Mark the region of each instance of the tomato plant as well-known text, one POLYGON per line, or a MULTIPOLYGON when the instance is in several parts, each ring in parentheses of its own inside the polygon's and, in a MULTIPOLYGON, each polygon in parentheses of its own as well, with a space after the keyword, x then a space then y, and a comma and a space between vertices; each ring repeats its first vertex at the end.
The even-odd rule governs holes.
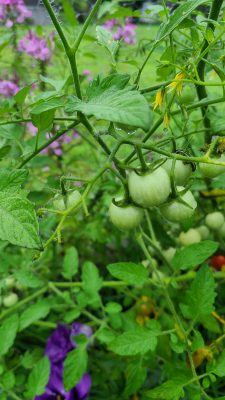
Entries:
POLYGON ((31 7, 23 0, 0 0, 0 61, 1 67, 0 92, 0 400, 148 400, 189 400, 224 399, 225 356, 224 345, 225 212, 224 63, 224 25, 225 5, 222 0, 173 0, 152 2, 108 0, 61 0, 55 3, 49 0, 31 7))

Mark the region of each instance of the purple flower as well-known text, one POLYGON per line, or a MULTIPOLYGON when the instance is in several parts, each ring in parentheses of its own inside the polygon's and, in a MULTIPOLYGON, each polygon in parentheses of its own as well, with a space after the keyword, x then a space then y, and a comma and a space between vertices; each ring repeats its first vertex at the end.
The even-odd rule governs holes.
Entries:
POLYGON ((20 89, 17 84, 11 81, 7 80, 0 80, 0 94, 6 97, 10 97, 15 95, 19 90, 20 89))
POLYGON ((83 69, 83 74, 87 79, 89 81, 93 80, 92 74, 90 70, 86 69, 84 71, 83 69))
POLYGON ((64 362, 68 353, 76 347, 74 337, 81 334, 85 334, 89 338, 92 333, 91 327, 76 322, 71 325, 73 326, 59 325, 58 326, 49 337, 46 345, 45 354, 50 359, 51 368, 49 380, 44 392, 41 396, 36 396, 35 400, 56 400, 58 395, 63 400, 85 400, 89 393, 91 386, 91 379, 89 374, 85 373, 79 383, 72 389, 68 392, 65 392, 63 384, 63 374, 64 362))
POLYGON ((114 26, 117 25, 118 25, 118 20, 116 19, 110 19, 112 20, 107 20, 103 25, 104 28, 111 31, 114 26))
POLYGON ((119 27, 112 37, 116 40, 118 40, 123 39, 125 43, 129 44, 133 44, 136 42, 136 38, 135 25, 130 22, 126 22, 126 23, 123 27, 119 27))
POLYGON ((49 61, 52 55, 52 51, 54 48, 54 35, 52 34, 49 35, 49 46, 47 42, 44 38, 41 38, 36 35, 31 30, 24 38, 20 40, 18 47, 18 52, 23 52, 33 57, 38 60, 43 61, 49 61))
POLYGON ((8 28, 12 27, 14 24, 16 22, 20 24, 24 22, 26 18, 28 18, 32 17, 32 13, 27 8, 23 0, 0 0, 0 21, 3 21, 8 28))
MULTIPOLYGON (((74 130, 73 132, 72 130, 72 136, 65 134, 56 140, 44 149, 41 153, 43 154, 47 154, 51 152, 58 156, 62 156, 63 152, 63 148, 61 147, 65 144, 68 144, 72 142, 74 138, 79 138, 80 136, 78 132, 74 130)), ((27 128, 32 137, 37 135, 38 129, 31 123, 33 122, 27 122, 27 128)), ((49 140, 52 136, 52 134, 48 133, 46 133, 46 140, 49 140)))

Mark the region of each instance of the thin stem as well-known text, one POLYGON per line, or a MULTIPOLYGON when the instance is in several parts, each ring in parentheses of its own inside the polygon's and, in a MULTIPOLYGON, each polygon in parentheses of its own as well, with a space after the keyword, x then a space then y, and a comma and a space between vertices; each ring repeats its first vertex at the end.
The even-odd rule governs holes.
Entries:
POLYGON ((70 47, 65 35, 58 20, 50 3, 48 0, 43 0, 43 2, 47 11, 58 34, 62 42, 66 52, 70 51, 70 47))
POLYGON ((85 21, 83 25, 80 33, 77 38, 73 47, 72 48, 74 55, 77 51, 84 35, 88 27, 92 21, 96 14, 103 0, 97 0, 92 9, 90 13, 85 21))
POLYGON ((80 121, 78 119, 75 121, 63 130, 58 131, 58 133, 52 137, 46 142, 41 146, 37 148, 34 152, 19 164, 17 168, 21 168, 25 165, 32 159, 37 155, 43 150, 60 137, 71 129, 72 129, 77 125, 78 125, 80 121))
POLYGON ((69 61, 71 69, 73 79, 76 92, 78 98, 81 99, 82 99, 82 97, 80 85, 79 76, 77 68, 76 60, 74 52, 69 52, 71 53, 67 53, 67 54, 69 61))
MULTIPOLYGON (((209 20, 215 20, 215 22, 218 18, 223 1, 224 0, 213 0, 211 8, 209 15, 209 20)), ((207 143, 209 142, 211 138, 211 134, 209 130, 211 127, 210 120, 207 115, 207 106, 206 106, 202 108, 201 109, 203 118, 203 122, 206 129, 205 138, 207 143)), ((205 60, 201 59, 201 60, 197 66, 197 69, 198 75, 201 81, 204 81, 205 69, 205 60)), ((203 86, 199 86, 199 84, 196 88, 199 100, 201 100, 208 96, 207 95, 206 88, 203 86)), ((209 49, 207 50, 209 44, 207 38, 205 38, 201 49, 201 54, 204 54, 204 58, 207 59, 209 49)), ((210 29, 213 31, 215 30, 215 25, 210 21, 209 21, 205 30, 210 29)))

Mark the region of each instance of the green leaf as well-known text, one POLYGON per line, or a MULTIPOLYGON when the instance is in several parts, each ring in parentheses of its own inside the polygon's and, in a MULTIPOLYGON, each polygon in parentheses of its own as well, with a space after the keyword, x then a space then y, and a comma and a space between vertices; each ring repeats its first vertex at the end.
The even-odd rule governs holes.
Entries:
POLYGON ((150 330, 143 327, 138 328, 133 329, 135 330, 125 332, 116 338, 110 343, 109 348, 111 350, 117 354, 123 356, 130 356, 140 354, 144 354, 149 351, 154 351, 157 345, 157 337, 160 331, 154 330, 150 330))
POLYGON ((151 118, 150 117, 150 108, 147 101, 144 96, 137 91, 132 89, 131 87, 122 88, 115 84, 117 78, 117 84, 120 80, 120 75, 114 74, 100 81, 99 77, 98 79, 94 80, 88 90, 88 98, 87 102, 82 101, 75 96, 69 97, 66 107, 66 112, 71 113, 79 111, 89 116, 93 115, 97 119, 101 119, 133 126, 148 130, 150 125, 151 118))
POLYGON ((177 28, 180 23, 186 18, 200 5, 207 2, 207 0, 187 0, 182 4, 174 11, 173 12, 167 22, 162 24, 159 29, 157 35, 156 42, 158 42, 164 39, 177 28))
POLYGON ((5 192, 10 192, 14 193, 19 191, 20 190, 21 186, 27 178, 28 176, 28 170, 23 169, 11 170, 5 168, 1 168, 0 171, 0 192, 4 191, 5 192))
POLYGON ((148 279, 148 272, 146 268, 141 264, 137 264, 130 262, 122 262, 118 263, 110 264, 106 267, 112 276, 127 283, 131 285, 143 285, 148 279))
POLYGON ((0 330, 0 356, 2 356, 6 354, 12 346, 14 342, 16 335, 18 327, 18 316, 17 314, 10 317, 3 322, 1 327, 0 330))
POLYGON ((65 391, 69 391, 70 389, 74 388, 81 379, 84 373, 86 372, 87 368, 87 363, 88 359, 86 349, 86 345, 80 345, 79 347, 69 352, 64 363, 63 380, 65 391))
POLYGON ((53 121, 56 109, 64 106, 64 101, 60 98, 51 98, 51 99, 44 101, 39 102, 37 105, 32 108, 31 113, 32 123, 38 128, 39 132, 53 128, 52 127, 53 121))
POLYGON ((79 263, 78 253, 75 247, 71 247, 67 249, 66 252, 63 262, 62 276, 66 279, 70 279, 77 274, 78 270, 78 261, 79 263))
POLYGON ((97 36, 98 43, 104 47, 108 50, 114 62, 115 62, 115 55, 117 54, 120 44, 120 42, 113 39, 113 33, 106 29, 101 26, 97 26, 96 28, 97 36))
POLYGON ((20 285, 21 285, 26 288, 37 288, 43 285, 43 281, 38 277, 33 274, 35 273, 29 270, 23 270, 23 269, 21 270, 15 271, 15 277, 20 285))
POLYGON ((28 392, 30 398, 34 399, 36 397, 35 396, 43 394, 45 390, 45 388, 48 382, 50 373, 50 362, 48 358, 46 357, 42 357, 36 364, 32 370, 28 378, 27 388, 28 392))
POLYGON ((15 376, 13 372, 12 371, 8 371, 5 373, 4 374, 1 379, 1 383, 3 387, 6 391, 10 390, 14 387, 16 382, 15 380, 15 376))
POLYGON ((116 314, 122 311, 122 307, 119 303, 113 302, 108 302, 105 307, 105 311, 109 314, 116 314))
POLYGON ((64 106, 64 100, 63 100, 60 98, 52 98, 46 101, 43 101, 38 104, 32 108, 31 113, 36 115, 52 110, 56 110, 56 109, 64 106))
POLYGON ((19 327, 19 331, 22 331, 34 322, 40 319, 44 319, 49 313, 50 309, 49 303, 47 301, 43 300, 37 303, 30 306, 21 314, 20 318, 19 327))
POLYGON ((15 94, 17 95, 14 95, 14 98, 18 105, 19 104, 21 106, 23 105, 28 94, 31 88, 32 84, 28 85, 24 87, 15 94))
POLYGON ((201 264, 211 256, 218 248, 219 244, 216 242, 208 240, 207 240, 196 243, 179 250, 178 249, 172 261, 172 264, 174 268, 178 270, 179 269, 184 270, 188 269, 193 268, 201 264))
POLYGON ((30 201, 25 198, 21 198, 18 194, 13 195, 6 192, 0 192, 0 239, 8 241, 13 244, 19 246, 41 250, 42 248, 41 242, 38 233, 38 223, 36 215, 34 209, 34 205, 30 201))
POLYGON ((152 400, 154 399, 159 400, 180 400, 184 395, 183 385, 185 384, 178 379, 173 379, 175 380, 170 380, 155 388, 151 390, 144 392, 143 396, 143 400, 147 399, 152 400))
POLYGON ((220 377, 224 377, 225 375, 225 350, 223 350, 219 357, 216 361, 213 367, 214 368, 210 368, 210 371, 214 373, 218 376, 220 377))
POLYGON ((215 283, 212 272, 208 265, 201 268, 197 273, 194 280, 191 285, 190 289, 187 294, 185 304, 181 304, 180 306, 185 317, 195 320, 198 320, 205 315, 210 315, 214 308, 213 303, 214 305, 214 300, 216 295, 215 290, 215 283))
POLYGON ((82 275, 83 289, 87 295, 88 294, 91 298, 95 298, 98 294, 98 292, 102 285, 102 280, 99 275, 99 272, 96 266, 91 261, 87 261, 83 264, 82 269, 82 275))
POLYGON ((130 396, 136 393, 141 387, 145 381, 147 373, 147 369, 143 367, 140 359, 132 359, 130 363, 128 365, 126 372, 126 385, 124 393, 125 396, 130 398, 130 396))

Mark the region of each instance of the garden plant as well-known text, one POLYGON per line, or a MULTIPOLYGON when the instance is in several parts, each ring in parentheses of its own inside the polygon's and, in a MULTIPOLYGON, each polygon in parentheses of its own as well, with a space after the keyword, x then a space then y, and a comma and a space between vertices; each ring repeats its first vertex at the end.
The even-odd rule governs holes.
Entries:
POLYGON ((225 400, 225 129, 224 114, 225 92, 225 2, 221 0, 203 0, 159 1, 151 4, 145 9, 141 2, 102 1, 43 0, 42 10, 45 15, 46 25, 32 23, 34 16, 23 0, 0 0, 0 261, 0 400, 154 400, 225 400))

